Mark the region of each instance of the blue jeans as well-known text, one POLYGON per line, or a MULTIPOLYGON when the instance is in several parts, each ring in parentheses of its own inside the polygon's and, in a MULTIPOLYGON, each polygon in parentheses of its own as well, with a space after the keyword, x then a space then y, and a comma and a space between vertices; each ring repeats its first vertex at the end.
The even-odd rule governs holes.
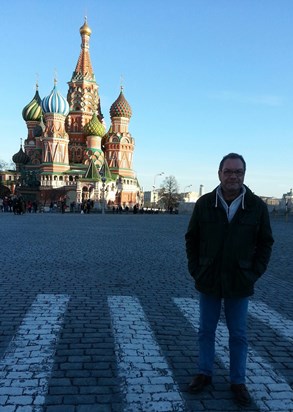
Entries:
MULTIPOLYGON (((230 382, 236 384, 245 383, 247 352, 248 348, 246 332, 247 334, 247 328, 248 298, 223 298, 226 322, 229 332, 230 369, 230 382)), ((200 314, 199 337, 199 372, 212 377, 215 352, 215 334, 221 311, 222 299, 200 293, 200 314)))

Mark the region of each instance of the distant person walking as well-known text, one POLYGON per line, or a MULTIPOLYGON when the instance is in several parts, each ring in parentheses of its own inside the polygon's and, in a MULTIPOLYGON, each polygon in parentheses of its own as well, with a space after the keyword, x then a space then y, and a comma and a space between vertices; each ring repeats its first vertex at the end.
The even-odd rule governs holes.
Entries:
POLYGON ((243 183, 247 164, 241 155, 231 152, 220 161, 218 176, 221 184, 211 192, 204 195, 197 200, 185 237, 189 271, 195 282, 195 287, 199 291, 200 309, 199 334, 199 357, 198 374, 194 377, 189 385, 189 392, 196 393, 202 391, 206 386, 212 383, 213 367, 215 352, 215 334, 221 311, 221 305, 223 300, 226 322, 229 332, 230 368, 230 387, 238 404, 247 406, 252 402, 245 384, 247 351, 248 350, 247 331, 248 297, 254 294, 254 284, 265 271, 270 258, 273 241, 267 205, 247 187, 243 183))

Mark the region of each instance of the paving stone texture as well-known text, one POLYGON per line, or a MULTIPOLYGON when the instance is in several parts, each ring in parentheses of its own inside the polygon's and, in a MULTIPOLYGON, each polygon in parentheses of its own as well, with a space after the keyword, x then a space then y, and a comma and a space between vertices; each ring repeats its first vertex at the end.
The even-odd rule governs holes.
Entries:
MULTIPOLYGON (((16 216, 11 213, 0 213, 1 239, 0 306, 0 412, 107 412, 238 411, 242 409, 234 404, 229 388, 229 372, 223 359, 227 349, 223 346, 216 357, 213 385, 201 394, 191 396, 187 391, 187 384, 196 372, 197 358, 197 330, 184 314, 180 305, 192 305, 198 297, 187 269, 184 238, 190 216, 186 215, 80 214, 28 214, 16 216)), ((272 225, 275 241, 271 262, 266 274, 258 281, 249 316, 249 332, 250 354, 248 365, 247 384, 255 400, 245 411, 293 412, 293 218, 272 217, 272 225)))

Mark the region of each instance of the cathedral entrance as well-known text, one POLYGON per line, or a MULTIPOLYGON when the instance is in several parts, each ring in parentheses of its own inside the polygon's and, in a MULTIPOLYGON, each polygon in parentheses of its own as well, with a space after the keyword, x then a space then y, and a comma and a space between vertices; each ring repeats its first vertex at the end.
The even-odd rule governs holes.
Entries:
POLYGON ((83 202, 89 199, 89 194, 88 187, 84 186, 86 187, 83 187, 82 192, 82 202, 83 202))

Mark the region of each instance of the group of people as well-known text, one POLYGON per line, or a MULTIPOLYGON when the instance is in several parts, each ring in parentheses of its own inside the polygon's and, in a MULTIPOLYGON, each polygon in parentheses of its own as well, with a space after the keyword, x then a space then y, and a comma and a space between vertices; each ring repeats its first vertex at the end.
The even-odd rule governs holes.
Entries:
POLYGON ((0 206, 1 212, 12 212, 13 208, 13 202, 12 197, 5 196, 2 198, 0 198, 0 206))
POLYGON ((87 214, 89 214, 93 207, 94 207, 94 203, 93 200, 89 199, 85 200, 81 205, 81 212, 87 214))
POLYGON ((1 212, 12 212, 16 215, 20 215, 26 213, 26 212, 30 213, 32 212, 36 213, 38 208, 37 202, 29 200, 27 201, 21 196, 12 196, 10 197, 4 197, 4 199, 0 199, 0 204, 1 212))

